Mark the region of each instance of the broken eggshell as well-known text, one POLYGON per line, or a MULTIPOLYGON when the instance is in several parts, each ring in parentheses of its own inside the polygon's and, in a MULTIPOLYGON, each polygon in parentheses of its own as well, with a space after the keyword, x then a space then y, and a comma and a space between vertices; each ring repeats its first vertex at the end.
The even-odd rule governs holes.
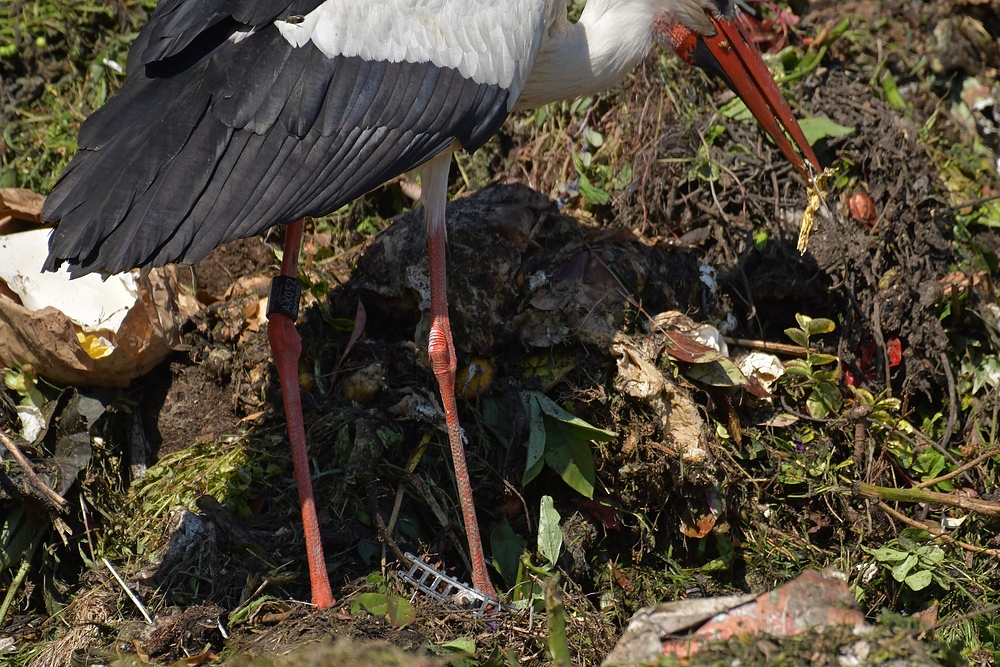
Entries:
POLYGON ((758 351, 752 351, 738 361, 738 367, 745 376, 756 378, 768 392, 772 391, 776 382, 785 374, 785 369, 779 358, 772 354, 758 351))
POLYGON ((0 366, 24 366, 30 364, 38 373, 57 385, 123 387, 152 369, 179 344, 178 325, 193 311, 187 299, 182 300, 176 281, 170 271, 154 270, 143 278, 136 273, 119 274, 104 280, 94 274, 70 281, 67 270, 44 274, 40 270, 48 251, 49 229, 36 227, 43 199, 38 196, 26 197, 24 190, 0 190, 0 366))

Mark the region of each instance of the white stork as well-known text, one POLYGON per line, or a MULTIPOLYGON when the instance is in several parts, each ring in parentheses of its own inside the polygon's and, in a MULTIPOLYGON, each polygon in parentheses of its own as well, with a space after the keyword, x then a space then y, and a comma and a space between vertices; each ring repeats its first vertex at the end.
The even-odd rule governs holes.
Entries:
POLYGON ((445 209, 451 152, 460 148, 473 152, 491 137, 512 111, 599 91, 622 79, 658 40, 685 60, 719 75, 738 93, 794 166, 807 179, 807 170, 783 132, 787 131, 811 164, 819 164, 748 36, 732 0, 589 0, 578 24, 567 21, 565 0, 163 0, 129 52, 125 86, 81 126, 78 151, 45 203, 43 219, 57 222, 44 269, 55 270, 66 261, 73 276, 182 262, 195 263, 226 241, 257 234, 276 224, 288 224, 280 280, 273 289, 268 331, 283 393, 303 517, 314 605, 324 609, 333 604, 316 521, 299 399, 297 362, 301 347, 294 325, 298 301, 296 266, 303 217, 325 215, 399 174, 419 168, 429 241, 432 324, 428 352, 441 392, 473 568, 473 584, 480 593, 495 598, 483 555, 454 396, 455 354, 448 318, 445 273, 445 209))

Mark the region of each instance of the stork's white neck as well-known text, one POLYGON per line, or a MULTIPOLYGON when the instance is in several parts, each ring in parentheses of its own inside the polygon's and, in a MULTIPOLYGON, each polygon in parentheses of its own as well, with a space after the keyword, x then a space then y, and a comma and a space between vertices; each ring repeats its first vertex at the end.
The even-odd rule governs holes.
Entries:
POLYGON ((566 20, 558 21, 545 38, 516 105, 517 109, 531 109, 555 100, 571 99, 601 91, 620 81, 647 53, 652 43, 652 27, 658 4, 655 0, 588 0, 579 22, 573 25, 566 20))

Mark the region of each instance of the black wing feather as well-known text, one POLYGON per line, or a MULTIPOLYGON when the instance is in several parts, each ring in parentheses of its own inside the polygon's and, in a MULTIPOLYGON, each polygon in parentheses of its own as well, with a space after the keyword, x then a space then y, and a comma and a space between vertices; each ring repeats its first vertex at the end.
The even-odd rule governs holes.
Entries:
POLYGON ((137 40, 137 44, 140 48, 129 54, 128 65, 132 66, 134 56, 136 64, 144 65, 168 59, 184 51, 199 37, 220 23, 230 19, 246 27, 257 26, 269 23, 276 18, 296 14, 304 15, 316 8, 322 0, 164 0, 156 8, 147 27, 143 30, 145 39, 137 40))
POLYGON ((296 49, 286 42, 272 22, 276 16, 312 10, 320 0, 260 0, 256 2, 164 0, 135 44, 140 60, 129 54, 130 71, 122 90, 83 124, 79 150, 46 202, 42 217, 59 222, 51 238, 46 270, 68 262, 73 275, 199 260, 223 242, 259 233, 270 226, 329 213, 396 175, 413 169, 458 139, 469 151, 479 147, 494 133, 507 115, 507 90, 467 80, 456 71, 424 63, 389 63, 342 57, 328 58, 310 43, 296 49), (256 26, 255 33, 234 44, 228 37, 243 26, 256 26))

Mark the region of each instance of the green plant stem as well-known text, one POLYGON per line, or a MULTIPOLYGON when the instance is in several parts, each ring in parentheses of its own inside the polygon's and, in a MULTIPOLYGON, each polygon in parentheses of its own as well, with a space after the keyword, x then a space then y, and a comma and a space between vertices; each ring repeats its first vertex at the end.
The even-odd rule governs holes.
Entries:
POLYGON ((559 586, 559 575, 555 574, 547 579, 544 584, 546 613, 549 631, 549 648, 552 655, 553 663, 556 667, 571 667, 571 662, 566 633, 565 620, 565 611, 559 586))
POLYGON ((901 489, 882 487, 860 482, 855 485, 855 493, 866 499, 895 501, 904 502, 941 504, 966 510, 993 517, 1000 517, 1000 504, 971 497, 928 491, 921 489, 901 489))
POLYGON ((8 611, 14 600, 30 569, 30 565, 36 551, 41 543, 40 537, 46 526, 41 523, 36 523, 32 529, 28 548, 24 551, 20 566, 17 573, 13 579, 0 607, 0 627, 2 627, 6 618, 8 611))

